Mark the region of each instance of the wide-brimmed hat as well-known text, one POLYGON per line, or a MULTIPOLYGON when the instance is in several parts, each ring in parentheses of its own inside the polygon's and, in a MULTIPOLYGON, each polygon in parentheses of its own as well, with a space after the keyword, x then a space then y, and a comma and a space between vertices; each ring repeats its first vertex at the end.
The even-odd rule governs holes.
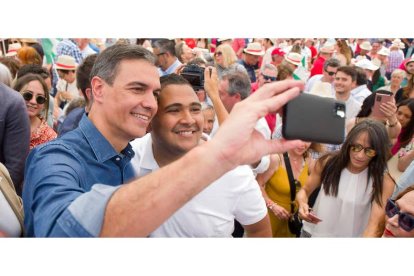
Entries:
POLYGON ((253 43, 249 43, 247 46, 243 51, 248 54, 260 56, 263 56, 265 52, 262 47, 260 43, 256 42, 251 42, 253 43))
POLYGON ((390 52, 391 51, 387 48, 383 46, 377 53, 378 55, 389 56, 390 52))
POLYGON ((335 49, 334 44, 330 42, 326 42, 320 49, 319 51, 322 53, 327 53, 331 54, 334 53, 335 49))
POLYGON ((370 61, 370 60, 367 59, 363 59, 355 63, 355 66, 360 67, 358 68, 366 69, 370 70, 375 71, 379 69, 379 66, 377 66, 370 61))
POLYGON ((397 38, 392 41, 392 45, 389 47, 396 47, 400 49, 404 49, 405 48, 405 44, 402 42, 401 41, 399 38, 397 38))
POLYGON ((21 48, 22 48, 22 45, 19 43, 11 43, 13 44, 9 44, 8 51, 6 54, 6 56, 10 57, 15 56, 17 55, 17 51, 21 48))
POLYGON ((370 51, 372 48, 371 43, 369 41, 365 41, 360 44, 360 48, 365 50, 370 51))
POLYGON ((302 57, 302 55, 298 53, 294 52, 290 52, 284 57, 286 61, 294 65, 299 66, 301 65, 302 57))
POLYGON ((280 48, 276 48, 271 52, 271 56, 277 55, 280 56, 284 57, 286 53, 280 48))
POLYGON ((226 40, 231 40, 231 38, 218 38, 217 41, 219 42, 228 41, 226 40))
POLYGON ((75 60, 72 56, 64 55, 60 55, 62 56, 59 56, 55 64, 56 68, 56 69, 65 70, 76 70, 77 66, 77 64, 75 60))
POLYGON ((21 38, 20 41, 24 43, 39 43, 38 40, 37 40, 33 38, 21 38))

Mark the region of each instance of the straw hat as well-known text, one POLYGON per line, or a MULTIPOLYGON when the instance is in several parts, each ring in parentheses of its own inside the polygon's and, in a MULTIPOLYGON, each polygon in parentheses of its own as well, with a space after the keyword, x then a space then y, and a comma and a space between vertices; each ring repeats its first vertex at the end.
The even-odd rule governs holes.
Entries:
POLYGON ((389 56, 390 52, 391 51, 387 48, 383 46, 378 52, 377 54, 379 55, 388 56, 389 56))
POLYGON ((360 48, 365 50, 370 51, 372 48, 371 43, 369 41, 365 41, 360 44, 360 48))
POLYGON ((302 55, 298 53, 294 52, 291 52, 286 55, 285 56, 285 60, 290 63, 294 65, 299 66, 301 65, 302 55))
POLYGON ((76 70, 77 64, 72 56, 64 55, 60 55, 62 56, 59 56, 56 63, 55 62, 56 68, 56 69, 65 70, 76 70))
POLYGON ((367 59, 363 59, 355 63, 355 66, 360 67, 358 68, 366 69, 370 70, 375 71, 379 69, 379 66, 377 66, 370 61, 370 60, 367 59))
POLYGON ((256 42, 252 42, 251 44, 250 42, 244 50, 244 53, 250 54, 252 55, 263 56, 265 52, 262 47, 260 43, 256 42))
POLYGON ((327 42, 320 48, 320 52, 323 53, 327 53, 331 54, 334 53, 335 49, 334 44, 330 43, 331 42, 327 42))
POLYGON ((8 48, 8 53, 7 51, 6 56, 10 57, 15 56, 17 55, 17 51, 23 46, 19 43, 14 43, 10 44, 8 48))

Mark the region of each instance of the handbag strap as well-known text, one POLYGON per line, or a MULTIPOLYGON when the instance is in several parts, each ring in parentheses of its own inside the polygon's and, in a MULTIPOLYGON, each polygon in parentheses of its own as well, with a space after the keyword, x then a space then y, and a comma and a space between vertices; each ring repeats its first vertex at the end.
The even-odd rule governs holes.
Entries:
POLYGON ((296 189, 295 180, 293 174, 289 157, 287 152, 283 153, 285 165, 289 181, 290 189, 291 203, 290 201, 291 210, 292 215, 294 212, 294 203, 296 195, 296 189))

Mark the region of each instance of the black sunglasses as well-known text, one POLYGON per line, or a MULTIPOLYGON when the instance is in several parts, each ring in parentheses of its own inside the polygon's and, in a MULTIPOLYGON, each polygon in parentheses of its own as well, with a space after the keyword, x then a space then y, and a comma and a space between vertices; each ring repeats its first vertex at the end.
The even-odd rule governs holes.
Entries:
POLYGON ((390 218, 391 218, 398 214, 399 215, 398 219, 398 223, 401 228, 408 232, 409 232, 414 229, 414 216, 400 211, 399 207, 396 205, 394 200, 390 199, 388 199, 385 209, 386 215, 390 218))
POLYGON ((330 76, 332 76, 336 74, 336 72, 329 71, 325 70, 326 73, 330 76))
MULTIPOLYGON (((27 101, 30 101, 33 97, 33 92, 30 91, 26 91, 22 93, 23 98, 27 101)), ((37 105, 38 104, 44 104, 46 102, 46 98, 45 97, 41 95, 37 95, 36 98, 37 105)))
POLYGON ((269 76, 264 74, 262 74, 262 75, 264 79, 264 80, 274 82, 272 81, 276 81, 276 77, 269 76))

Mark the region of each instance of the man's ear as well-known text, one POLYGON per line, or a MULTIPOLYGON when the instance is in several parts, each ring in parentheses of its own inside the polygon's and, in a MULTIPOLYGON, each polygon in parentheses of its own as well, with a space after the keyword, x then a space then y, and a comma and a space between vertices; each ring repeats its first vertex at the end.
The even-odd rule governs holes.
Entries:
POLYGON ((90 92, 94 101, 98 102, 102 102, 102 100, 104 96, 104 89, 106 85, 106 83, 100 77, 96 76, 91 79, 91 85, 92 91, 90 92))
POLYGON ((351 86, 352 88, 353 89, 357 87, 357 85, 356 81, 357 80, 353 81, 351 86))

